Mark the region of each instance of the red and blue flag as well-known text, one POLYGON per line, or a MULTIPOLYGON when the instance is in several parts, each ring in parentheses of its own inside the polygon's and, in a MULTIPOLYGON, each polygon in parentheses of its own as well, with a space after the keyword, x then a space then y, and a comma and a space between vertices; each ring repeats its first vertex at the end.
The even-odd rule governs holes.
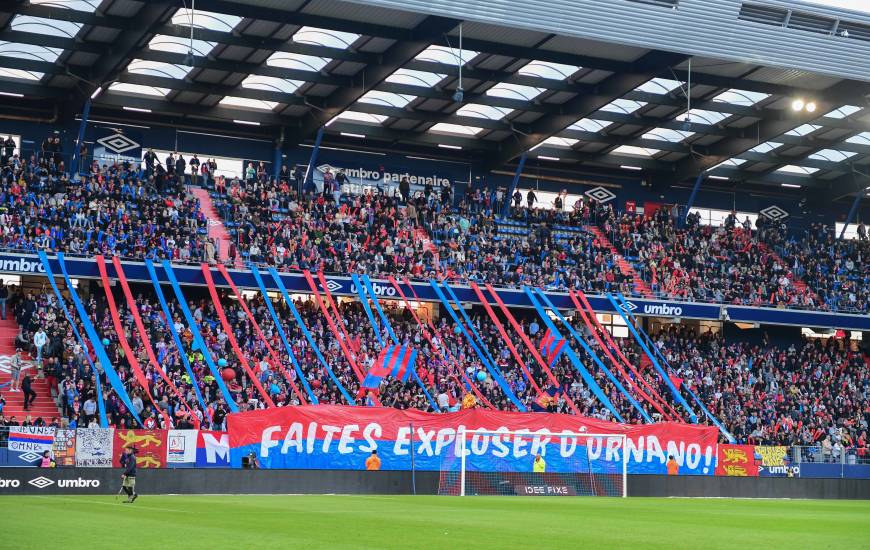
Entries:
POLYGON ((549 366, 553 365, 563 349, 566 341, 565 338, 556 338, 548 328, 540 342, 540 352, 546 359, 549 366))
POLYGON ((415 367, 418 351, 410 346, 404 346, 395 345, 385 347, 381 352, 373 365, 369 370, 363 382, 363 388, 374 389, 378 388, 383 379, 388 376, 392 376, 404 382, 407 380, 411 372, 415 367))

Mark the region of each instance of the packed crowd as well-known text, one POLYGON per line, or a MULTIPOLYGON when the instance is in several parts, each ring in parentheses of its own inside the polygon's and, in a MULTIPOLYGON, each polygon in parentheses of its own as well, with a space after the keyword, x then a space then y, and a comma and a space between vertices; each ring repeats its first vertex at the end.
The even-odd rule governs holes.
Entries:
POLYGON ((180 179, 166 173, 153 173, 145 179, 138 169, 127 164, 105 165, 94 163, 88 175, 80 181, 71 181, 63 171, 63 159, 45 153, 25 161, 14 155, 0 169, 0 247, 33 253, 37 250, 58 251, 80 255, 109 254, 138 259, 146 257, 186 261, 204 261, 214 263, 218 253, 215 242, 207 237, 207 221, 197 200, 187 193, 180 179))
MULTIPOLYGON (((757 237, 747 219, 741 225, 732 214, 721 228, 702 225, 697 214, 690 214, 682 225, 667 210, 661 209, 649 216, 623 215, 605 219, 603 226, 608 233, 614 235, 613 242, 621 254, 635 262, 636 268, 654 291, 686 301, 705 301, 763 306, 788 306, 817 307, 813 292, 799 289, 795 284, 795 275, 788 265, 778 259, 757 237)), ((763 226, 765 222, 763 217, 758 217, 759 223, 763 226)), ((768 228, 769 234, 776 231, 772 228, 768 228)))
POLYGON ((658 335, 656 340, 677 376, 694 385, 712 413, 724 422, 729 431, 742 443, 819 446, 823 448, 856 449, 860 456, 868 456, 868 424, 870 420, 870 365, 865 355, 844 349, 841 341, 834 338, 807 340, 785 347, 766 344, 757 345, 736 341, 727 341, 718 333, 696 334, 688 329, 675 327, 658 335))
POLYGON ((846 239, 840 241, 832 228, 819 224, 814 224, 804 232, 800 239, 793 237, 788 238, 781 234, 771 234, 768 240, 774 248, 799 276, 805 280, 815 291, 820 300, 820 305, 827 309, 866 312, 870 306, 870 244, 864 224, 860 222, 857 226, 858 240, 846 239))
MULTIPOLYGON (((273 302, 299 370, 291 359, 263 299, 258 295, 244 298, 252 317, 243 310, 242 302, 221 291, 221 301, 231 332, 226 333, 212 301, 204 295, 188 298, 188 305, 214 362, 233 375, 224 379, 231 398, 241 410, 310 403, 312 393, 320 403, 378 404, 395 408, 445 411, 474 406, 510 410, 544 410, 616 420, 598 399, 564 353, 546 371, 526 347, 517 342, 518 362, 485 312, 475 310, 469 315, 504 386, 449 317, 435 318, 427 325, 428 311, 415 311, 427 327, 423 331, 411 311, 396 302, 384 302, 384 310, 399 341, 419 350, 416 375, 403 382, 387 377, 376 391, 361 388, 361 381, 382 348, 377 333, 387 340, 385 326, 372 327, 360 302, 340 299, 336 305, 342 323, 332 330, 315 300, 297 300, 296 306, 326 364, 321 362, 282 299, 273 302)), ((845 350, 840 340, 810 340, 788 347, 725 341, 719 333, 695 334, 692 329, 675 327, 652 337, 666 358, 669 380, 678 380, 682 397, 692 404, 692 391, 740 442, 817 446, 851 450, 865 457, 870 411, 870 368, 863 355, 845 350)), ((132 405, 147 427, 223 428, 230 409, 201 350, 191 351, 192 334, 177 304, 170 299, 170 321, 180 336, 184 350, 177 348, 159 304, 149 291, 135 292, 135 304, 156 360, 151 362, 133 316, 120 292, 115 293, 124 334, 148 383, 144 388, 136 378, 115 330, 102 289, 93 284, 84 304, 132 401, 132 405), (188 375, 185 358, 194 376, 188 375)), ((111 389, 90 344, 80 345, 52 295, 13 295, 10 306, 22 328, 15 345, 41 360, 41 375, 46 377, 70 426, 98 426, 97 379, 110 425, 130 428, 136 423, 118 395, 111 389), (38 351, 34 342, 45 341, 38 351)), ((664 382, 631 337, 598 342, 583 320, 576 316, 571 323, 624 388, 621 390, 580 346, 571 346, 625 422, 642 422, 639 405, 653 420, 688 417, 664 382)), ((517 315, 518 322, 537 349, 544 331, 534 318, 517 315)), ((705 422, 704 414, 693 405, 694 412, 705 422)))
POLYGON ((702 226, 697 216, 690 215, 685 223, 665 208, 648 215, 617 214, 610 205, 582 197, 569 206, 560 194, 554 209, 539 204, 533 191, 507 198, 501 190, 493 195, 470 185, 455 196, 451 187, 411 186, 405 180, 393 188, 358 193, 343 172, 334 174, 327 170, 317 187, 298 169, 283 169, 272 179, 263 163, 247 165, 241 178, 227 179, 216 175, 214 160, 172 154, 164 160, 148 150, 143 166, 90 164, 88 175, 80 182, 67 178, 59 141, 52 137, 42 144, 41 153, 24 160, 12 154, 0 169, 0 247, 31 252, 40 249, 86 255, 101 253, 139 259, 147 257, 186 262, 214 262, 220 257, 219 242, 207 236, 208 221, 186 184, 203 184, 214 190, 215 202, 234 237, 227 250, 228 262, 253 261, 287 270, 308 268, 340 273, 397 274, 417 278, 487 281, 498 286, 571 287, 594 293, 617 290, 627 295, 634 294, 633 274, 619 270, 614 252, 588 228, 596 225, 658 295, 685 300, 867 312, 870 275, 866 231, 862 241, 837 241, 830 230, 813 227, 799 238, 759 216, 756 227, 731 215, 721 227, 702 226), (508 221, 495 216, 507 199, 510 203, 508 221))

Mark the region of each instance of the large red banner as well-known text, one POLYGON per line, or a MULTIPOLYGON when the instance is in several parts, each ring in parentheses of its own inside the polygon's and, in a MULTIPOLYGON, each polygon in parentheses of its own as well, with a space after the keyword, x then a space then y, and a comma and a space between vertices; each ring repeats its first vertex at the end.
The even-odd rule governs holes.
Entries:
POLYGON ((629 473, 666 473, 667 458, 672 455, 680 465, 681 474, 714 475, 718 431, 715 427, 674 423, 624 425, 574 415, 498 412, 476 409, 440 414, 382 408, 320 405, 275 408, 232 414, 228 419, 232 464, 239 465, 242 457, 255 453, 263 467, 286 468, 363 469, 365 458, 376 449, 385 469, 410 469, 412 448, 415 468, 423 470, 439 470, 443 457, 456 455, 458 430, 527 431, 530 435, 520 438, 491 438, 492 447, 504 451, 505 456, 523 459, 536 449, 551 451, 557 459, 571 460, 574 447, 587 448, 583 460, 621 461, 623 450, 627 455, 629 473), (591 437, 579 434, 623 434, 627 436, 624 450, 619 437, 591 437), (578 434, 573 447, 562 438, 547 437, 562 433, 578 434))
POLYGON ((144 430, 114 429, 114 455, 112 461, 113 467, 120 467, 120 456, 126 448, 133 447, 137 448, 136 459, 138 468, 160 468, 165 466, 167 453, 166 448, 167 431, 163 430, 144 430))
POLYGON ((755 447, 750 445, 720 444, 718 448, 716 475, 721 476, 735 476, 744 477, 748 476, 755 477, 759 475, 758 466, 758 462, 755 458, 755 447))

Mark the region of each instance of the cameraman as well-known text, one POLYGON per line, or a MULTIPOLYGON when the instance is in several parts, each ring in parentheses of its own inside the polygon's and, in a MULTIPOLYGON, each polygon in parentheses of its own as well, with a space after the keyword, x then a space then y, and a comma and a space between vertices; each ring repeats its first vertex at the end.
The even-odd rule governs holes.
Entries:
POLYGON ((127 504, 135 501, 139 494, 135 492, 136 476, 136 459, 135 454, 137 450, 135 447, 126 447, 120 458, 120 463, 124 470, 122 476, 122 487, 124 491, 128 496, 127 504))

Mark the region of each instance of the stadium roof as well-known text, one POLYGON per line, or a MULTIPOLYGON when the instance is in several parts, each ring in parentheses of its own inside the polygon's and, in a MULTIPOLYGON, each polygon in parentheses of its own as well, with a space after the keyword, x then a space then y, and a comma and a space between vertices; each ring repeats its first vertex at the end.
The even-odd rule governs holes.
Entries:
MULTIPOLYGON (((508 166, 524 152, 554 168, 572 169, 578 165, 647 172, 654 180, 668 185, 692 179, 703 170, 726 186, 748 181, 759 185, 796 186, 834 198, 861 191, 870 184, 863 176, 870 172, 870 83, 821 73, 619 44, 334 0, 197 0, 193 15, 180 0, 31 0, 0 9, 0 93, 13 97, 5 111, 14 114, 15 101, 45 104, 46 99, 79 113, 87 96, 93 96, 93 113, 116 120, 129 119, 207 127, 221 126, 284 137, 291 143, 310 141, 323 125, 327 142, 481 161, 494 170, 508 166), (458 103, 453 96, 460 83, 460 70, 464 98, 458 103)), ((754 18, 766 17, 783 28, 800 22, 799 31, 854 43, 858 50, 870 47, 870 18, 857 13, 828 20, 815 13, 783 8, 777 0, 766 12, 757 6, 754 18)))

